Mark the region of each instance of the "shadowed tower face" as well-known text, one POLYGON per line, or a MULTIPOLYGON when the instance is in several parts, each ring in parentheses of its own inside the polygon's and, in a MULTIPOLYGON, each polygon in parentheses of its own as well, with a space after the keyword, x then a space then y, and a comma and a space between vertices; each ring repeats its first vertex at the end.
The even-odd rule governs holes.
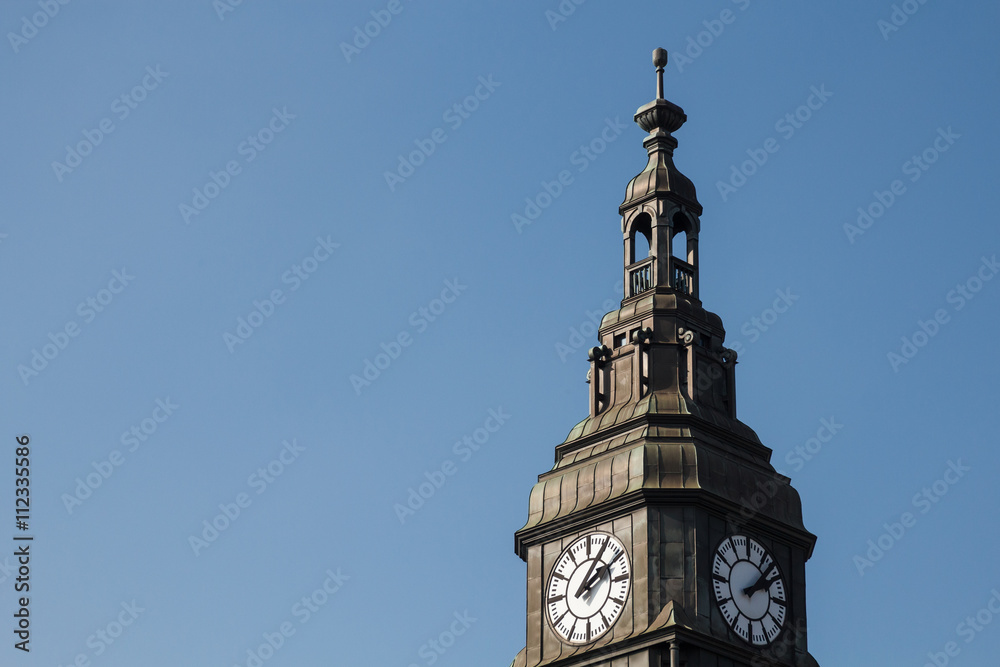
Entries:
POLYGON ((683 109, 663 98, 663 73, 668 53, 658 48, 652 55, 657 74, 657 98, 637 111, 634 120, 648 134, 643 141, 649 159, 644 169, 629 182, 619 211, 622 219, 624 292, 621 308, 603 317, 597 346, 591 349, 588 378, 589 414, 555 450, 555 464, 530 491, 528 523, 515 534, 515 551, 527 564, 526 645, 513 662, 515 667, 544 665, 606 667, 732 667, 775 664, 804 667, 817 665, 807 651, 805 568, 816 538, 803 527, 799 496, 770 463, 771 452, 736 415, 735 352, 725 347, 724 324, 700 301, 698 247, 702 211, 693 183, 674 166, 675 132, 687 121, 683 109))

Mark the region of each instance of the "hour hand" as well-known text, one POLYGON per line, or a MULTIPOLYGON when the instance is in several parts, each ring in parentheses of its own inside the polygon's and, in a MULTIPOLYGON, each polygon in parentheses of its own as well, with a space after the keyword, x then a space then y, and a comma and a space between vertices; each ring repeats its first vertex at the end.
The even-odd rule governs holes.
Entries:
POLYGON ((593 585, 601 580, 610 569, 614 560, 612 560, 602 566, 587 583, 584 589, 586 591, 590 589, 593 585))
POLYGON ((749 597, 751 597, 758 591, 766 589, 771 584, 765 573, 762 572, 756 582, 750 586, 743 589, 743 593, 749 597))

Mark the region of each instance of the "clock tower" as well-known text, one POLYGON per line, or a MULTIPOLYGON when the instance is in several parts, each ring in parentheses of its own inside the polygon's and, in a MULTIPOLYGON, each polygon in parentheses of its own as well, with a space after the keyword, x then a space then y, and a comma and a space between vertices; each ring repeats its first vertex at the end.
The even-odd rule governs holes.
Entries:
POLYGON ((675 132, 687 121, 683 109, 663 98, 663 73, 668 53, 659 48, 652 54, 657 73, 657 99, 639 108, 633 120, 644 130, 648 164, 628 185, 619 212, 622 219, 624 292, 621 308, 603 316, 597 345, 589 351, 589 413, 555 449, 555 464, 530 491, 527 524, 515 533, 515 551, 527 564, 526 644, 511 667, 745 667, 762 665, 817 666, 807 649, 805 564, 817 539, 802 526, 800 496, 770 464, 771 451, 736 415, 735 352, 726 347, 722 319, 705 309, 700 298, 698 245, 702 210, 693 183, 674 166, 675 132))

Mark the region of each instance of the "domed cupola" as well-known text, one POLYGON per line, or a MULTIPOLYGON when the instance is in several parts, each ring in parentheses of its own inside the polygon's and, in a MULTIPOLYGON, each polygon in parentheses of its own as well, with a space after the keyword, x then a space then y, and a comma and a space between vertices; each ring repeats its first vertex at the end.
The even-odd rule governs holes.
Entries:
POLYGON ((658 75, 657 90, 657 99, 639 108, 633 120, 650 135, 642 142, 650 158, 644 170, 628 183, 624 202, 620 206, 621 213, 645 200, 661 195, 675 200, 697 215, 702 214, 702 208, 697 199, 695 185, 677 169, 673 162, 673 152, 679 142, 671 135, 686 122, 687 118, 682 108, 663 98, 663 73, 667 60, 667 51, 658 48, 654 53, 653 60, 658 75))

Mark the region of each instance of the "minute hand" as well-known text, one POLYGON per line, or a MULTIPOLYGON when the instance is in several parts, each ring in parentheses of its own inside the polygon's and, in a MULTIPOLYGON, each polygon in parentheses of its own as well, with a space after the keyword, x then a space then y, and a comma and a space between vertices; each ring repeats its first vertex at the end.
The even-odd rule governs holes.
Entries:
POLYGON ((592 563, 586 575, 581 582, 580 586, 575 594, 575 597, 580 597, 588 588, 588 582, 598 562, 601 562, 601 558, 609 540, 606 539, 599 550, 595 559, 592 563))

